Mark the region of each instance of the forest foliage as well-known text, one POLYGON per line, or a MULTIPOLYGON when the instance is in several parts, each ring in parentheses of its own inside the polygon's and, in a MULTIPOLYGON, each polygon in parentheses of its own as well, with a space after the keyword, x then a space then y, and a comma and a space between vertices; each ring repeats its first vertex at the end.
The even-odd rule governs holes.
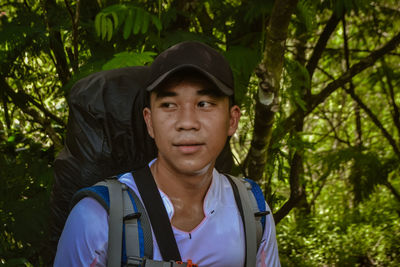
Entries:
POLYGON ((263 187, 266 199, 274 212, 280 256, 283 266, 399 266, 400 258, 400 2, 395 0, 282 0, 278 1, 268 0, 144 0, 134 1, 110 0, 1 0, 0 5, 0 263, 9 266, 46 266, 51 264, 51 254, 47 247, 50 194, 53 180, 53 162, 65 141, 68 110, 66 99, 70 89, 76 81, 96 71, 149 64, 159 52, 180 41, 195 40, 204 42, 221 51, 232 65, 236 83, 236 101, 243 111, 240 128, 230 141, 235 163, 233 172, 254 179, 263 187))

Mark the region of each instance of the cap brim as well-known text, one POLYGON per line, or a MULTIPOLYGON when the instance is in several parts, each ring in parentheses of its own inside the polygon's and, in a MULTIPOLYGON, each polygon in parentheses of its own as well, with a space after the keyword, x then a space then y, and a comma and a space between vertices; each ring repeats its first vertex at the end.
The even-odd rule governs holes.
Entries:
POLYGON ((153 90, 168 77, 179 70, 187 68, 193 68, 206 76, 209 80, 213 82, 221 92, 228 96, 232 96, 234 92, 234 89, 227 86, 212 75, 211 74, 195 65, 189 64, 184 64, 170 70, 159 77, 146 88, 147 91, 151 91, 153 90))

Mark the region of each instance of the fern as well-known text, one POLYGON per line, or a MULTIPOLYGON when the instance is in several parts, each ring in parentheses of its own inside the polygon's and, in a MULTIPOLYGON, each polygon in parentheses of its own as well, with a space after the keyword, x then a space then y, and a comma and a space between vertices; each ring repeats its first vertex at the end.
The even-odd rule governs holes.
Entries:
POLYGON ((286 76, 284 80, 288 82, 287 92, 290 100, 304 110, 306 110, 306 104, 304 100, 304 93, 306 89, 310 88, 311 82, 307 69, 297 61, 286 58, 285 63, 286 76))
POLYGON ((335 0, 333 4, 333 8, 335 13, 340 17, 344 15, 345 14, 349 15, 353 10, 356 15, 361 10, 365 10, 369 8, 370 7, 369 3, 372 2, 369 0, 335 0))
POLYGON ((240 46, 232 46, 226 51, 225 55, 231 66, 235 80, 236 85, 235 92, 235 96, 238 103, 242 103, 247 91, 250 77, 260 59, 260 55, 257 49, 251 49, 246 47, 240 46))
POLYGON ((144 34, 148 32, 149 26, 151 24, 155 26, 158 31, 162 30, 162 25, 158 17, 151 14, 142 8, 131 5, 120 4, 116 4, 108 7, 104 9, 96 15, 94 26, 95 25, 96 34, 102 39, 107 39, 107 41, 110 41, 112 37, 119 28, 122 28, 123 37, 126 41, 131 35, 144 34))
POLYGON ((296 16, 299 21, 304 25, 307 32, 311 32, 316 26, 316 13, 317 15, 316 2, 314 1, 306 0, 302 0, 298 2, 296 9, 296 16))
POLYGON ((142 66, 148 63, 153 61, 153 57, 157 54, 153 52, 144 52, 140 53, 130 52, 122 52, 114 55, 114 58, 109 61, 103 65, 102 69, 107 70, 125 67, 132 66, 142 66))
POLYGON ((255 20, 264 16, 268 16, 271 13, 273 5, 273 1, 258 0, 254 0, 249 2, 247 6, 245 8, 245 13, 243 17, 244 21, 245 22, 250 24, 254 22, 255 20))
POLYGON ((327 153, 324 155, 320 155, 322 160, 328 169, 334 169, 347 168, 351 167, 351 171, 348 177, 349 182, 352 186, 355 199, 357 203, 369 198, 374 191, 377 185, 385 183, 388 179, 388 175, 398 167, 398 160, 390 158, 380 158, 376 153, 370 152, 365 152, 353 147, 327 153))

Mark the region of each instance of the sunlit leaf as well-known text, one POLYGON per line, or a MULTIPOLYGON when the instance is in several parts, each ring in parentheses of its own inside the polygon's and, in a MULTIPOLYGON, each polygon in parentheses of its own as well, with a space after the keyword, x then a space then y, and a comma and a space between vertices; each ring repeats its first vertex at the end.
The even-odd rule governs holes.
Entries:
POLYGON ((161 31, 162 27, 162 26, 161 22, 157 17, 153 16, 151 18, 154 25, 156 26, 157 30, 161 31))
POLYGON ((114 29, 117 29, 119 21, 118 18, 118 14, 117 16, 116 12, 111 12, 112 18, 113 16, 114 29))
POLYGON ((101 27, 101 39, 105 39, 105 38, 107 34, 108 24, 107 26, 108 18, 106 16, 102 16, 101 27))
POLYGON ((149 14, 145 13, 143 13, 142 25, 141 29, 141 33, 144 34, 148 31, 149 24, 150 22, 150 18, 149 14))
POLYGON ((95 28, 96 32, 99 37, 101 36, 102 27, 101 25, 102 21, 103 13, 100 13, 96 15, 95 22, 95 28))
POLYGON ((123 37, 124 39, 128 39, 132 31, 133 23, 133 11, 131 10, 129 10, 128 13, 125 23, 123 33, 123 37))
POLYGON ((107 17, 106 19, 107 29, 107 41, 110 41, 112 37, 113 33, 113 28, 112 21, 111 19, 107 17))
POLYGON ((142 10, 138 9, 135 13, 135 17, 133 27, 133 34, 135 34, 135 35, 139 33, 142 23, 143 19, 143 14, 142 10))
POLYGON ((157 54, 153 52, 144 52, 140 53, 130 52, 122 52, 114 55, 113 59, 109 60, 107 63, 103 65, 103 70, 107 70, 126 67, 133 66, 142 66, 148 63, 153 61, 153 57, 157 54))

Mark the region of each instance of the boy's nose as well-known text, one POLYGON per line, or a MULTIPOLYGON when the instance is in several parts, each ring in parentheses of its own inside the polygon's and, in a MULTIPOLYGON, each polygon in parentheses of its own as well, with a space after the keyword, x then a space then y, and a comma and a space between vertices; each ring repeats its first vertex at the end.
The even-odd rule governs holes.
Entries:
POLYGON ((200 124, 198 119, 198 115, 195 109, 196 108, 182 108, 179 112, 179 113, 176 124, 176 128, 178 131, 183 130, 197 130, 200 128, 200 124))

